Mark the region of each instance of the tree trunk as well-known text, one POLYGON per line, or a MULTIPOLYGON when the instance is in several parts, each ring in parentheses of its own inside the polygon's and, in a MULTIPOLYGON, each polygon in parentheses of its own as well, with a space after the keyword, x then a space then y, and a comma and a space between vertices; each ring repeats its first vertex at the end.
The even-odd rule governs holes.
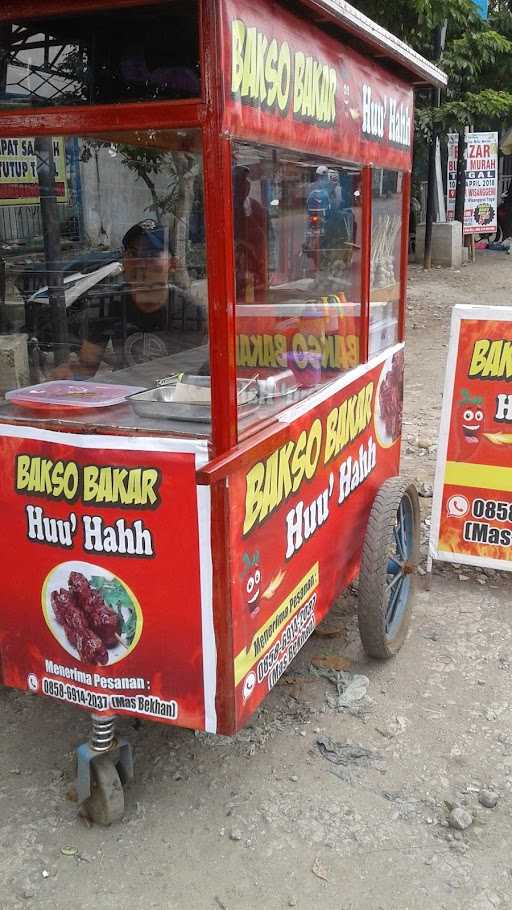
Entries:
POLYGON ((457 173, 457 184, 455 210, 455 220, 460 221, 464 228, 465 195, 466 187, 466 182, 465 178, 466 172, 466 163, 465 158, 466 144, 465 131, 459 132, 458 154, 457 173))
POLYGON ((187 265, 187 249, 190 225, 190 218, 194 196, 194 182, 197 175, 198 169, 195 159, 183 153, 175 153, 174 158, 178 180, 175 211, 175 253, 178 263, 175 274, 176 283, 183 288, 189 288, 191 283, 187 265))
POLYGON ((159 223, 161 222, 163 213, 160 204, 158 194, 156 190, 155 185, 143 167, 137 169, 138 174, 148 188, 152 198, 153 207, 156 219, 159 223))

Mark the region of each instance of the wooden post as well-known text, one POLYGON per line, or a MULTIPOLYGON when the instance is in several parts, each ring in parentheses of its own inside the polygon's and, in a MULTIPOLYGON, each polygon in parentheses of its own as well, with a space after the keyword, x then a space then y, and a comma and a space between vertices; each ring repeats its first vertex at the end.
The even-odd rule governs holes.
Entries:
MULTIPOLYGON (((437 148, 439 133, 439 129, 435 120, 434 111, 441 106, 441 91, 438 87, 432 91, 432 132, 429 147, 427 200, 425 231, 424 262, 424 269, 432 269, 432 245, 433 225, 435 218, 436 172, 437 148)), ((446 35, 446 23, 438 25, 434 30, 433 37, 433 58, 436 62, 440 59, 444 46, 446 35)))
POLYGON ((60 226, 57 208, 55 181, 55 167, 53 153, 52 136, 37 136, 35 147, 40 196, 40 200, 48 290, 48 298, 51 310, 55 365, 67 361, 69 354, 67 320, 60 247, 60 226))

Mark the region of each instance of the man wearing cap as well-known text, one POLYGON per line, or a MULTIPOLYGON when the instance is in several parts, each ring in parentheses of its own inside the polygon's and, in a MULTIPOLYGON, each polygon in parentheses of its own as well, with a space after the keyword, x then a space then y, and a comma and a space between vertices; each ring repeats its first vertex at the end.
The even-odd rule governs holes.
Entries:
MULTIPOLYGON (((123 237, 123 271, 127 286, 123 295, 112 302, 107 317, 89 321, 79 355, 79 374, 92 376, 97 371, 110 342, 113 348, 116 368, 129 367, 203 344, 207 326, 202 324, 197 305, 182 289, 174 289, 174 293, 184 296, 185 316, 178 330, 173 327, 173 312, 168 273, 177 265, 169 241, 169 229, 148 218, 132 226, 123 237)), ((74 372, 69 366, 69 373, 74 372)))

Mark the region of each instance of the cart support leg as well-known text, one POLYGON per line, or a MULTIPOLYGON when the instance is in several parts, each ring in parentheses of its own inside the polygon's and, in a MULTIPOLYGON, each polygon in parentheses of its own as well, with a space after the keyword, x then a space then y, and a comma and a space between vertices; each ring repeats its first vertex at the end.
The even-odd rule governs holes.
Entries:
POLYGON ((115 737, 115 715, 108 716, 92 714, 92 728, 90 740, 76 748, 77 764, 77 777, 76 788, 79 805, 89 798, 91 794, 91 767, 98 756, 108 754, 113 764, 117 767, 123 783, 133 779, 133 757, 131 745, 126 740, 115 737))

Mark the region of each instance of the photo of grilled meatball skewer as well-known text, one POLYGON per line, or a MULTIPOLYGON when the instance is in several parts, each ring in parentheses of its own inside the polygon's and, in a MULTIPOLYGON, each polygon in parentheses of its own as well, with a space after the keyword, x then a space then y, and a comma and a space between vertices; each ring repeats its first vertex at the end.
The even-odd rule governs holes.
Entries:
POLYGON ((106 605, 100 593, 92 588, 83 574, 78 572, 71 572, 69 578, 69 588, 75 598, 77 604, 86 616, 89 626, 101 639, 107 648, 114 647, 117 643, 120 630, 119 616, 106 605))
POLYGON ((52 592, 51 601, 57 621, 63 626, 68 640, 72 646, 76 648, 82 661, 88 663, 104 665, 108 664, 108 652, 104 642, 89 626, 86 617, 76 602, 71 592, 64 589, 52 592))
POLYGON ((42 586, 42 609, 49 630, 62 648, 76 660, 92 666, 111 666, 125 659, 137 645, 142 633, 144 619, 138 599, 123 579, 104 567, 80 560, 71 560, 57 565, 50 571, 42 586))

